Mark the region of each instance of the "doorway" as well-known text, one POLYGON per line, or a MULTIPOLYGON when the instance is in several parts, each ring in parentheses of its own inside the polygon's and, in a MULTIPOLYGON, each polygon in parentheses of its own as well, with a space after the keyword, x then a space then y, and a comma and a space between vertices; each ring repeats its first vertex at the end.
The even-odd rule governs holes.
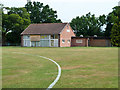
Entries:
POLYGON ((38 41, 32 41, 31 43, 31 47, 39 47, 40 46, 40 42, 38 41))
POLYGON ((54 40, 51 40, 51 47, 54 47, 54 40))

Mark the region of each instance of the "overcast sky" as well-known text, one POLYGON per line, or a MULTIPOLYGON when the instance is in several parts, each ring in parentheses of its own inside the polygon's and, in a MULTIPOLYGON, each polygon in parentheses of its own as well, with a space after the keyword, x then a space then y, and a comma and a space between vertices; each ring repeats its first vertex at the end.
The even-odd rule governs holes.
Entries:
MULTIPOLYGON (((50 7, 57 11, 58 18, 59 18, 64 22, 69 22, 73 19, 71 18, 75 18, 77 16, 81 16, 87 14, 88 12, 92 12, 91 13, 96 15, 97 16, 104 14, 106 15, 110 12, 111 12, 113 7, 118 5, 118 1, 120 1, 120 0, 30 0, 33 1, 38 1, 42 3, 44 3, 45 6, 47 3, 50 7)), ((24 7, 27 2, 27 0, 0 0, 0 3, 4 4, 4 6, 13 7, 24 7)))

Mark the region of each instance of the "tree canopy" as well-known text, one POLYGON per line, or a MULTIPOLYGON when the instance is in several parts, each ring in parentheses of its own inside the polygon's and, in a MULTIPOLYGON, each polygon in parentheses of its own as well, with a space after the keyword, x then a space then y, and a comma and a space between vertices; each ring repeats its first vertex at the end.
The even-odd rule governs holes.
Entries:
POLYGON ((116 46, 120 46, 120 6, 115 6, 117 7, 114 7, 112 12, 110 14, 109 12, 108 19, 108 23, 111 24, 107 27, 112 27, 108 29, 111 29, 108 31, 111 31, 110 35, 112 44, 116 46))
POLYGON ((103 34, 103 30, 102 32, 101 26, 103 26, 106 22, 105 18, 106 20, 106 16, 104 15, 97 17, 95 17, 94 13, 92 16, 91 13, 89 13, 87 14, 84 16, 84 15, 80 17, 78 15, 76 18, 72 19, 71 23, 70 24, 73 29, 74 29, 77 36, 83 35, 86 36, 91 36, 95 35, 102 36, 103 34))
POLYGON ((106 36, 110 37, 112 28, 115 22, 118 22, 119 17, 118 19, 119 11, 119 7, 118 6, 114 7, 112 12, 110 12, 107 16, 107 21, 106 19, 107 25, 105 33, 105 37, 106 36))
POLYGON ((29 14, 28 14, 26 9, 24 8, 9 8, 9 10, 7 14, 4 14, 4 11, 2 14, 3 18, 2 16, 2 24, 3 22, 2 27, 2 31, 3 43, 4 45, 6 40, 7 41, 11 43, 20 43, 20 34, 31 22, 29 16, 29 14))
POLYGON ((1 3, 0 5, 0 47, 2 44, 2 9, 3 5, 1 3))
POLYGON ((45 5, 44 7, 43 3, 33 1, 35 2, 32 2, 34 3, 30 2, 25 5, 25 7, 30 15, 31 23, 56 23, 63 22, 59 19, 57 19, 57 11, 54 11, 51 7, 50 9, 49 5, 45 5))

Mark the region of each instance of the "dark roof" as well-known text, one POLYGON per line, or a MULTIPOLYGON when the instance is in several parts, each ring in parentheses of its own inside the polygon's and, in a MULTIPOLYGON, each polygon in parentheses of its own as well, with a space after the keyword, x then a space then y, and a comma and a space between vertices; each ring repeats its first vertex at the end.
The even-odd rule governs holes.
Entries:
POLYGON ((21 34, 21 35, 34 34, 61 34, 59 33, 63 30, 67 23, 46 23, 42 24, 32 24, 27 27, 21 34))
POLYGON ((90 36, 78 37, 74 37, 76 36, 72 37, 73 38, 79 39, 82 38, 87 38, 100 39, 112 39, 109 37, 97 36, 98 37, 90 36))
POLYGON ((89 37, 84 37, 72 36, 72 38, 80 39, 81 38, 87 38, 89 37))
POLYGON ((88 38, 99 39, 112 39, 109 37, 104 36, 106 37, 102 36, 93 37, 95 36, 91 36, 88 38))

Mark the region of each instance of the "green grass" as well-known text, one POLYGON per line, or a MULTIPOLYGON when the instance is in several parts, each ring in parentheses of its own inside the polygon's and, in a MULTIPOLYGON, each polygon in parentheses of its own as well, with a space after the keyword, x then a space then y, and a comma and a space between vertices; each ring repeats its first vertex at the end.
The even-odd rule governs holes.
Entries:
POLYGON ((59 63, 62 69, 62 73, 60 79, 53 88, 118 88, 118 48, 104 48, 92 47, 88 48, 84 47, 62 48, 37 48, 31 47, 33 48, 19 47, 3 47, 3 70, 2 74, 3 76, 3 80, 2 85, 3 83, 3 88, 46 88, 53 82, 57 75, 57 66, 53 63, 48 60, 39 57, 27 55, 17 54, 11 52, 17 52, 26 53, 34 55, 39 55, 47 57, 52 59, 59 63))

